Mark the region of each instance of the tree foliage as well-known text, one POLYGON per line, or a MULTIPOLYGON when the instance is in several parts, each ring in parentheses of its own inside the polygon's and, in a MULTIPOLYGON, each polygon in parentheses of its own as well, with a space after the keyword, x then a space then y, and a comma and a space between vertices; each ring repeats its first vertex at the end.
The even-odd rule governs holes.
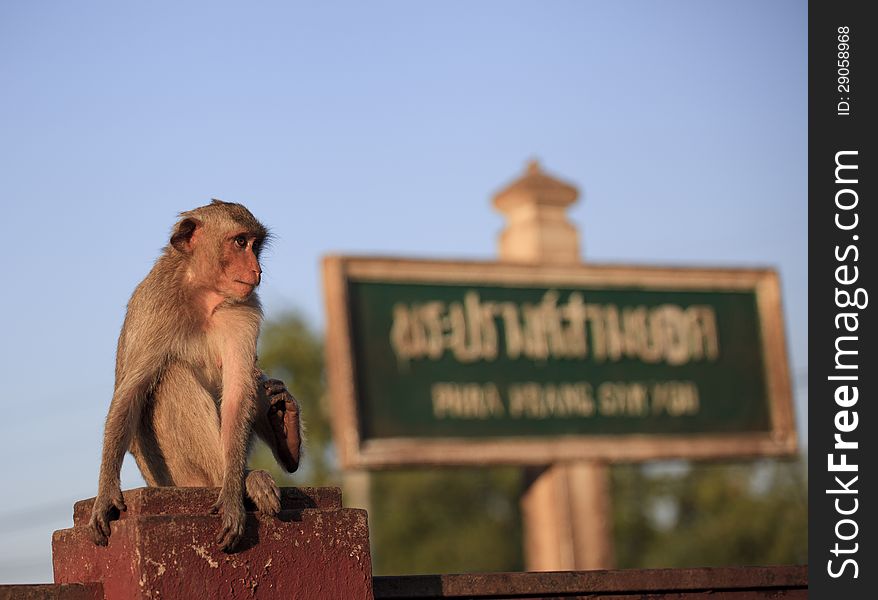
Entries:
POLYGON ((521 470, 513 468, 485 468, 384 472, 375 474, 372 479, 372 500, 370 522, 374 550, 373 563, 376 574, 459 573, 471 572, 516 571, 523 569, 521 527, 518 499, 521 489, 521 470))
MULTIPOLYGON (((807 506, 804 461, 762 461, 738 464, 678 464, 677 469, 657 469, 653 466, 629 465, 613 467, 613 514, 617 568, 790 564, 807 563, 807 506)), ((524 486, 521 470, 513 468, 411 470, 382 472, 371 475, 370 526, 375 574, 510 571, 523 569, 521 516, 518 502, 524 486)), ((342 480, 334 454, 327 407, 322 338, 298 313, 287 313, 266 323, 260 344, 260 364, 269 375, 283 380, 300 402, 307 429, 306 446, 302 466, 292 479, 284 476, 265 447, 257 448, 251 457, 252 466, 269 469, 283 485, 338 485, 342 480)))
POLYGON ((640 465, 614 468, 614 517, 617 560, 619 567, 684 567, 740 565, 807 564, 807 487, 804 462, 764 460, 755 463, 733 464, 700 464, 684 467, 681 473, 651 474, 640 465))

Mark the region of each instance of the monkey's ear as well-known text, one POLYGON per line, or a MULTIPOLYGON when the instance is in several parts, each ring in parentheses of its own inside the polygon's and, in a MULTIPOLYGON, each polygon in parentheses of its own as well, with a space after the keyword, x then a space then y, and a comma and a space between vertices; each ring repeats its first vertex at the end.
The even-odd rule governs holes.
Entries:
POLYGON ((192 217, 188 217, 183 219, 175 226, 170 239, 170 244, 176 249, 181 252, 190 253, 192 249, 192 244, 196 232, 202 225, 200 221, 192 217))

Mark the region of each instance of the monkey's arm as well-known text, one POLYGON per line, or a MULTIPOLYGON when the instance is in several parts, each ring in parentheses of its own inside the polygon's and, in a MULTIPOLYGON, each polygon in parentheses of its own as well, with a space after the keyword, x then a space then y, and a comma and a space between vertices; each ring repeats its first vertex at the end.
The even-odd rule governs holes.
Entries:
POLYGON ((121 490, 120 471, 125 453, 129 447, 144 405, 152 377, 141 371, 138 375, 124 375, 118 380, 106 421, 105 426, 98 490, 89 524, 90 534, 95 543, 103 546, 107 545, 110 532, 110 517, 114 508, 120 511, 126 510, 121 490))
POLYGON ((220 432, 224 463, 223 484, 217 501, 212 508, 212 512, 221 512, 223 516, 222 525, 216 541, 224 550, 229 551, 235 546, 243 534, 246 518, 243 501, 245 470, 250 437, 256 412, 257 387, 252 375, 252 365, 255 358, 255 341, 250 355, 240 347, 232 344, 223 352, 223 388, 220 411, 220 432))
POLYGON ((299 404, 295 398, 286 388, 282 381, 268 378, 257 366, 254 371, 257 383, 257 413, 253 428, 259 436, 271 449, 278 462, 290 473, 295 472, 299 465, 302 440, 302 430, 299 404))

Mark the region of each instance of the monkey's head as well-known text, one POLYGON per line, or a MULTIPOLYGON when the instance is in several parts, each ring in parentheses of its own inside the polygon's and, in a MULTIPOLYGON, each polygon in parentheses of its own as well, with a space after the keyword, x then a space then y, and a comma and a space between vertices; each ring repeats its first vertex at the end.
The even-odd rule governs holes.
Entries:
POLYGON ((178 252, 185 260, 187 284, 228 299, 240 301, 246 300, 260 283, 262 271, 259 261, 259 255, 269 235, 268 230, 243 205, 213 200, 211 204, 181 213, 181 218, 172 231, 168 252, 178 252))

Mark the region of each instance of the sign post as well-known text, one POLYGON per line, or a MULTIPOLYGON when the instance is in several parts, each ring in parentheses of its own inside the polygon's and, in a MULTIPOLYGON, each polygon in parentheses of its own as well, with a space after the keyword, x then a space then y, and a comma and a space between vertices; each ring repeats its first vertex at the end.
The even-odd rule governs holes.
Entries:
POLYGON ((797 451, 778 280, 768 269, 702 269, 591 265, 580 262, 577 230, 566 218, 566 208, 577 199, 576 188, 546 175, 532 162, 524 176, 497 194, 493 204, 508 217, 508 226, 500 236, 499 262, 441 261, 332 256, 323 259, 327 315, 327 363, 334 432, 340 460, 346 469, 374 469, 413 466, 510 464, 529 467, 530 484, 522 500, 529 570, 574 570, 612 567, 608 463, 666 458, 711 458, 789 455, 797 451))
MULTIPOLYGON (((526 488, 521 499, 526 569, 532 571, 612 569, 615 565, 612 529, 610 469, 606 462, 597 459, 555 463, 543 468, 531 468, 526 471, 526 488)), ((567 218, 566 209, 577 200, 578 192, 574 187, 541 174, 538 163, 531 161, 525 176, 497 194, 493 205, 507 216, 508 227, 500 234, 499 257, 501 261, 540 264, 577 264, 581 259, 578 231, 567 218)))

